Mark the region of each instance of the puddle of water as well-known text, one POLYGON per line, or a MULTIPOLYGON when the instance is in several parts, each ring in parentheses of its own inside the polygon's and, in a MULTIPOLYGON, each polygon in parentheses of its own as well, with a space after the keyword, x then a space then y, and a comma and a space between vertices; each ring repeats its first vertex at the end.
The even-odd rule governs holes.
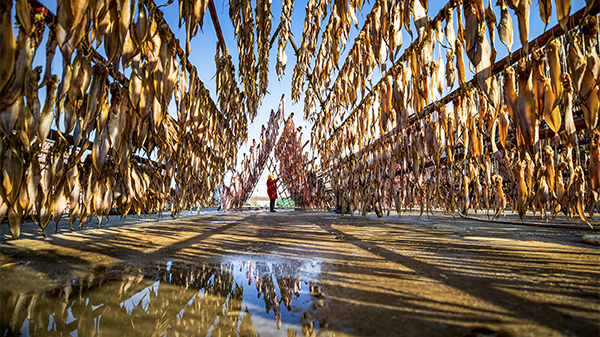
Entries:
POLYGON ((171 262, 144 267, 124 266, 99 270, 92 274, 81 278, 70 277, 60 282, 61 286, 43 293, 23 293, 16 289, 0 288, 0 331, 3 336, 57 335, 66 336, 118 335, 137 336, 164 335, 237 336, 303 335, 304 331, 323 332, 318 320, 312 320, 317 310, 328 304, 319 289, 320 262, 276 261, 250 260, 239 256, 217 265, 211 264, 193 265, 171 262))

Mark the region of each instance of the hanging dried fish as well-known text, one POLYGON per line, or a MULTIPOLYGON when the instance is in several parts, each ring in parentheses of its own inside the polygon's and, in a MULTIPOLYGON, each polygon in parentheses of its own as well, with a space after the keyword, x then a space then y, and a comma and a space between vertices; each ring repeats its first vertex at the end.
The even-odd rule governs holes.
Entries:
POLYGON ((456 38, 453 25, 453 10, 452 8, 448 8, 446 12, 446 22, 445 31, 446 39, 448 42, 450 46, 453 51, 455 50, 455 42, 456 38))
POLYGON ((6 2, 7 6, 6 7, 4 1, 0 13, 0 59, 3 60, 0 64, 0 93, 4 93, 4 89, 10 84, 15 67, 15 56, 17 49, 17 44, 14 35, 11 22, 11 12, 13 1, 6 2))
POLYGON ((412 13, 413 15, 414 24, 417 30, 418 36, 418 41, 422 41, 425 37, 427 20, 427 8, 421 2, 421 0, 414 0, 413 3, 412 13))
POLYGON ((557 134, 561 126, 562 122, 562 117, 559 110, 558 105, 555 105, 556 100, 550 79, 546 77, 544 84, 543 99, 544 97, 543 110, 543 117, 546 122, 551 130, 557 134))
POLYGON ((447 63, 447 64, 445 68, 446 70, 446 84, 447 88, 451 88, 454 86, 456 73, 455 72, 455 68, 453 64, 454 55, 451 49, 446 52, 447 59, 446 57, 447 63))
MULTIPOLYGON (((83 15, 86 9, 88 2, 84 1, 75 2, 72 6, 71 1, 62 1, 58 3, 57 14, 57 18, 58 24, 55 25, 55 35, 65 63, 67 65, 71 64, 71 60, 72 54, 85 34, 85 28, 87 19, 83 15)), ((116 6, 114 6, 115 16, 112 18, 116 18, 116 6)))
POLYGON ((492 64, 495 63, 496 57, 497 52, 495 46, 495 29, 497 22, 496 16, 493 10, 491 0, 489 0, 488 6, 485 10, 485 18, 489 35, 490 42, 491 46, 491 52, 490 61, 492 64))
POLYGON ((562 77, 564 90, 564 107, 565 125, 565 129, 566 135, 572 139, 576 139, 576 129, 573 117, 573 90, 572 86, 571 79, 568 73, 563 73, 562 77))
POLYGON ((508 49, 509 53, 511 52, 513 41, 514 34, 513 29, 512 18, 508 12, 506 0, 499 0, 497 4, 501 9, 501 16, 500 21, 498 25, 498 34, 501 41, 508 49))
POLYGON ((500 125, 499 132, 500 142, 503 148, 506 149, 506 141, 510 124, 509 118, 508 107, 507 105, 503 105, 500 110, 499 117, 499 127, 500 125))
POLYGON ((545 25, 546 28, 550 20, 552 9, 552 2, 550 1, 538 0, 539 9, 540 13, 540 16, 545 25))
POLYGON ((517 16, 518 25, 519 29, 519 36, 523 51, 524 55, 528 55, 529 33, 529 25, 531 0, 521 0, 515 12, 517 16))
MULTIPOLYGON (((5 87, 0 93, 0 111, 2 111, 14 104, 17 99, 23 94, 24 84, 29 68, 31 65, 37 46, 34 38, 26 35, 21 28, 17 37, 17 42, 14 56, 8 56, 13 58, 17 57, 12 74, 6 74, 11 77, 12 82, 5 83, 5 87)), ((9 50, 13 46, 8 45, 9 50)), ((6 70, 11 70, 7 68, 6 70)))
POLYGON ((522 160, 517 163, 516 170, 517 179, 516 184, 517 194, 515 202, 518 215, 522 221, 525 214, 527 210, 527 203, 529 196, 528 191, 528 187, 525 180, 527 165, 526 160, 522 160))
POLYGON ((567 31, 567 23, 570 15, 571 5, 571 0, 555 0, 556 6, 557 18, 560 25, 563 30, 563 31, 567 31))
POLYGON ((586 125, 590 131, 596 128, 600 112, 600 93, 598 84, 600 76, 597 75, 600 73, 600 60, 595 51, 589 55, 587 61, 587 66, 582 77, 580 92, 581 101, 583 101, 582 108, 586 125))
POLYGON ((529 153, 534 154, 534 145, 536 144, 538 137, 538 126, 536 123, 536 106, 533 94, 533 90, 531 80, 531 75, 527 70, 526 62, 520 62, 518 68, 518 74, 519 92, 517 100, 517 110, 518 117, 517 119, 520 126, 520 131, 524 141, 525 148, 529 153))
MULTIPOLYGON (((282 4, 282 11, 280 21, 280 30, 278 42, 277 60, 276 71, 280 82, 283 76, 285 69, 287 61, 287 56, 285 50, 288 40, 290 32, 291 17, 291 13, 293 8, 293 0, 285 0, 282 4)), ((332 48, 338 48, 336 46, 332 48)))
POLYGON ((548 64, 549 65, 551 84, 555 99, 554 106, 562 98, 563 92, 563 88, 562 81, 560 77, 562 73, 561 69, 560 58, 560 53, 561 49, 560 42, 556 38, 552 38, 548 43, 546 47, 548 64))
POLYGON ((461 86, 465 84, 466 83, 465 72, 465 68, 463 56, 464 50, 463 44, 461 40, 457 38, 456 45, 456 67, 458 71, 458 77, 459 85, 461 86))
POLYGON ((593 217, 594 206, 598 212, 600 209, 600 150, 599 146, 600 140, 600 132, 597 128, 593 133, 591 138, 590 149, 590 153, 588 165, 589 182, 590 194, 590 200, 588 210, 589 216, 593 217))

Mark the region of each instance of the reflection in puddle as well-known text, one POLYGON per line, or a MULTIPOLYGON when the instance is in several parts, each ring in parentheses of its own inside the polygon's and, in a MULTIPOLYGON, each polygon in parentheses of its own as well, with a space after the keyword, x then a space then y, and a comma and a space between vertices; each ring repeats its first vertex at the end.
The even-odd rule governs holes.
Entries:
POLYGON ((89 336, 99 335, 114 336, 194 335, 203 336, 313 335, 324 330, 319 321, 312 319, 318 309, 326 304, 318 283, 313 282, 320 274, 320 263, 250 261, 239 258, 217 265, 191 265, 173 262, 143 268, 130 266, 98 270, 93 274, 80 278, 72 277, 62 281, 62 286, 44 293, 22 293, 2 286, 0 300, 1 335, 36 335, 89 336))

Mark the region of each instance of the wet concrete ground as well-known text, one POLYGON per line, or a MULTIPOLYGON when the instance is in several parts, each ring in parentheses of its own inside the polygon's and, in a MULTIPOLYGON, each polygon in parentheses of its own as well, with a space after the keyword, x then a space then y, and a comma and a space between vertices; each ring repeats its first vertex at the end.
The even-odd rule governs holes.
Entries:
POLYGON ((69 232, 67 219, 60 222, 59 234, 44 238, 37 234, 35 224, 24 224, 22 240, 10 240, 7 225, 1 225, 0 317, 2 334, 43 335, 149 335, 153 333, 170 335, 359 336, 600 336, 600 248, 581 243, 581 235, 593 233, 583 229, 562 229, 473 221, 440 214, 420 218, 411 214, 386 218, 341 216, 331 213, 299 212, 273 213, 261 212, 213 213, 161 219, 129 217, 124 220, 113 219, 98 230, 89 225, 83 230, 69 232))

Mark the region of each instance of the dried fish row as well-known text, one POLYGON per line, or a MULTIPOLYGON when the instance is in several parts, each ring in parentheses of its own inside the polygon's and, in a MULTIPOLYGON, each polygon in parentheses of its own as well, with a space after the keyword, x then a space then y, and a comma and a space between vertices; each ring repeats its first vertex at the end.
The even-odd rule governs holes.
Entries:
POLYGON ((269 82, 268 80, 269 64, 269 42, 271 31, 271 22, 272 18, 271 9, 271 0, 258 0, 256 4, 256 29, 257 35, 256 39, 257 47, 257 67, 259 80, 258 87, 258 94, 259 104, 262 104, 262 100, 266 94, 269 82))
MULTIPOLYGON (((339 107, 339 103, 328 106, 315 118, 313 134, 318 138, 313 144, 322 143, 326 134, 334 135, 348 127, 348 122, 353 121, 349 124, 359 121, 356 117, 365 111, 375 113, 366 118, 370 118, 373 124, 378 119, 385 132, 388 124, 382 120, 394 120, 401 126, 407 121, 410 110, 408 102, 417 102, 414 111, 423 106, 423 93, 429 91, 427 87, 431 85, 437 90, 437 94, 442 94, 444 88, 443 81, 444 66, 441 58, 436 62, 429 60, 433 43, 434 27, 441 30, 441 24, 435 23, 447 19, 447 11, 451 12, 456 3, 449 3, 443 7, 432 21, 428 31, 422 40, 415 40, 395 62, 392 66, 372 88, 367 88, 366 85, 369 80, 363 76, 371 73, 375 65, 373 48, 366 50, 370 56, 364 64, 373 64, 366 72, 354 71, 355 86, 351 86, 347 92, 337 92, 335 84, 330 94, 333 97, 355 97, 359 86, 363 92, 363 100, 357 104, 346 119, 338 115, 337 111, 345 111, 349 106, 339 107), (364 102, 373 102, 372 97, 378 92, 383 92, 379 96, 384 99, 377 104, 385 109, 382 111, 369 109, 370 105, 364 106, 364 102), (343 121, 336 126, 333 122, 334 117, 343 121), (387 74, 391 75, 396 74, 395 78, 388 78, 387 74), (365 97, 364 93, 365 89, 370 91, 365 97), (391 113, 393 105, 395 113, 391 113), (420 76, 421 72, 427 76, 420 76)), ((364 133, 366 126, 365 121, 360 121, 358 127, 364 133)), ((390 26, 390 37, 395 34, 392 27, 401 26, 395 24, 390 26)), ((367 36, 374 30, 368 28, 365 32, 367 36)), ((375 30, 376 35, 384 35, 379 30, 375 30)), ((372 136, 376 136, 375 130, 370 129, 372 136)), ((372 21, 367 21, 366 26, 372 21)), ((357 57, 361 57, 360 53, 357 57)))
MULTIPOLYGON (((494 207, 496 217, 509 204, 522 218, 528 209, 545 211, 550 208, 554 216, 561 210, 569 217, 577 216, 586 223, 584 208, 591 217, 598 206, 598 170, 597 149, 600 132, 597 128, 598 111, 595 92, 598 88, 598 76, 586 64, 597 64, 597 19, 595 15, 584 16, 578 31, 569 32, 574 36, 562 58, 568 60, 569 68, 561 70, 558 61, 562 49, 558 40, 551 40, 546 48, 532 50, 530 60, 525 46, 521 53, 527 58, 517 63, 517 71, 508 66, 500 88, 497 77, 477 72, 473 81, 476 92, 463 79, 461 88, 453 93, 453 115, 446 112, 447 100, 426 106, 414 99, 409 103, 415 114, 411 123, 385 135, 385 128, 380 125, 378 134, 374 123, 386 108, 386 99, 381 99, 381 108, 371 109, 377 96, 385 98, 395 76, 401 78, 402 72, 392 73, 390 85, 386 76, 359 105, 361 109, 342 123, 325 143, 320 138, 327 132, 317 127, 313 131, 313 144, 320 144, 321 167, 331 167, 342 156, 347 159, 333 169, 332 185, 343 212, 374 209, 379 217, 395 203, 399 214, 403 208, 420 205, 421 213, 435 206, 464 213, 494 207), (576 127, 573 115, 573 96, 582 97, 582 126, 576 127), (364 148, 357 139, 356 130, 364 138, 381 138, 364 148), (560 132, 561 136, 540 141, 540 128, 545 118, 547 127, 543 134, 550 136, 560 132), (547 53, 549 60, 549 78, 544 58, 547 53), (582 44, 580 36, 587 35, 588 44, 582 44), (564 104, 556 95, 564 91, 564 104), (496 142, 497 132, 502 148, 500 152, 496 142), (566 119, 564 133, 561 128, 561 119, 566 119), (582 87, 587 96, 576 95, 582 87), (583 57, 583 47, 591 56, 583 57), (585 75, 590 86, 583 85, 585 75), (363 129, 366 120, 371 127, 363 129), (505 105, 500 104, 503 95, 505 105), (559 165, 553 162, 559 157, 559 165)), ((477 53, 469 55, 471 48, 487 50, 480 42, 470 42, 464 37, 468 56, 476 68, 482 61, 491 69, 492 53, 478 54, 490 59, 477 58, 477 53)), ((466 21, 476 19, 482 8, 466 6, 466 21)), ((413 50, 408 61, 420 59, 413 50)), ((459 36, 456 47, 461 48, 462 40, 459 36)))
POLYGON ((402 26, 401 17, 402 4, 398 2, 394 3, 392 9, 388 8, 389 4, 385 2, 376 2, 366 18, 362 29, 359 33, 332 86, 328 91, 327 97, 321 105, 321 111, 329 111, 329 113, 321 113, 315 116, 309 117, 315 120, 315 125, 329 124, 331 119, 338 118, 343 120, 348 109, 357 103, 359 89, 364 98, 366 86, 376 66, 380 67, 398 51, 401 46, 402 26))
POLYGON ((239 58, 238 69, 242 85, 242 89, 244 102, 251 121, 253 121, 257 111, 259 98, 257 95, 257 76, 256 57, 254 51, 254 24, 250 0, 230 0, 230 17, 234 25, 238 46, 239 58))
POLYGON ((292 96, 292 102, 295 103, 300 99, 300 95, 304 87, 304 77, 308 72, 309 65, 317 47, 318 33, 320 29, 321 21, 325 18, 326 10, 330 0, 308 0, 305 17, 304 26, 300 48, 298 49, 296 65, 294 67, 291 86, 292 96))
POLYGON ((357 22, 356 17, 356 10, 362 10, 363 0, 350 0, 347 7, 344 2, 335 2, 331 11, 328 23, 322 33, 320 46, 315 59, 312 73, 305 77, 313 79, 312 84, 305 93, 304 114, 306 120, 313 115, 312 111, 318 98, 320 102, 324 91, 330 84, 331 77, 334 69, 338 67, 340 50, 346 43, 350 30, 352 22, 357 22))
POLYGON ((290 33, 291 19, 291 15, 293 7, 294 1, 292 0, 282 0, 282 10, 280 19, 279 30, 279 34, 277 54, 277 62, 275 67, 278 78, 280 82, 283 77, 287 62, 287 55, 285 51, 289 37, 290 33))
MULTIPOLYGON (((51 65, 56 45, 60 46, 64 64, 62 81, 47 68, 42 79, 43 67, 31 69, 31 64, 47 22, 54 22, 52 15, 44 8, 20 10, 17 38, 5 31, 2 35, 12 38, 14 44, 7 44, 10 52, 19 55, 14 65, 9 64, 4 70, 12 80, 3 84, 1 118, 2 133, 0 165, 3 169, 3 182, 0 191, 0 222, 7 214, 13 237, 19 237, 21 219, 31 215, 37 222, 42 235, 51 218, 58 222, 64 213, 70 213, 71 227, 78 218, 81 226, 94 214, 100 220, 115 208, 123 216, 132 211, 138 214, 162 211, 170 198, 173 216, 191 205, 212 205, 214 191, 221 185, 224 172, 234 167, 237 150, 247 131, 246 114, 238 112, 242 102, 228 103, 226 117, 217 108, 193 67, 184 59, 179 62, 178 43, 153 2, 140 3, 137 10, 131 10, 132 4, 126 1, 110 4, 100 2, 92 4, 91 16, 79 14, 87 10, 87 2, 72 12, 62 2, 46 49, 47 67, 51 65), (143 164, 132 153, 156 154, 157 163, 143 164), (53 124, 58 125, 58 133, 47 153, 44 148, 53 124), (167 114, 167 107, 174 96, 177 107, 178 122, 167 114), (91 46, 94 41, 98 47, 103 43, 109 60, 102 60, 91 46), (47 93, 43 107, 39 101, 37 90, 45 85, 47 93), (124 69, 131 68, 131 81, 118 74, 121 64, 124 69), (90 27, 89 34, 79 35, 82 26, 90 27), (109 74, 116 80, 110 83, 109 74)), ((3 2, 0 14, 11 22, 9 15, 11 2, 3 2)), ((220 82, 231 94, 237 86, 226 78, 220 82)))
POLYGON ((259 143, 254 139, 250 149, 250 156, 244 155, 241 165, 241 173, 234 172, 229 186, 224 186, 224 193, 222 209, 234 208, 233 209, 242 207, 248 200, 251 196, 262 174, 268 159, 275 145, 279 132, 280 125, 283 119, 285 104, 285 99, 282 95, 277 111, 272 110, 266 128, 263 124, 259 143))
POLYGON ((319 203, 317 200, 317 184, 308 177, 312 177, 305 169, 304 165, 306 160, 302 151, 302 136, 301 127, 297 128, 291 115, 286 121, 280 138, 274 149, 274 153, 279 163, 279 170, 280 174, 278 178, 283 186, 290 192, 290 197, 298 207, 318 207, 319 203))
POLYGON ((198 33, 198 26, 202 30, 204 16, 208 6, 209 0, 179 0, 179 28, 181 28, 182 20, 186 23, 186 55, 189 55, 191 51, 190 40, 198 33))
POLYGON ((220 110, 224 117, 233 122, 232 126, 238 142, 240 142, 247 137, 247 120, 244 108, 242 95, 239 90, 235 77, 235 69, 230 55, 226 54, 221 55, 220 51, 217 51, 215 58, 217 71, 216 80, 218 95, 218 102, 220 110))

